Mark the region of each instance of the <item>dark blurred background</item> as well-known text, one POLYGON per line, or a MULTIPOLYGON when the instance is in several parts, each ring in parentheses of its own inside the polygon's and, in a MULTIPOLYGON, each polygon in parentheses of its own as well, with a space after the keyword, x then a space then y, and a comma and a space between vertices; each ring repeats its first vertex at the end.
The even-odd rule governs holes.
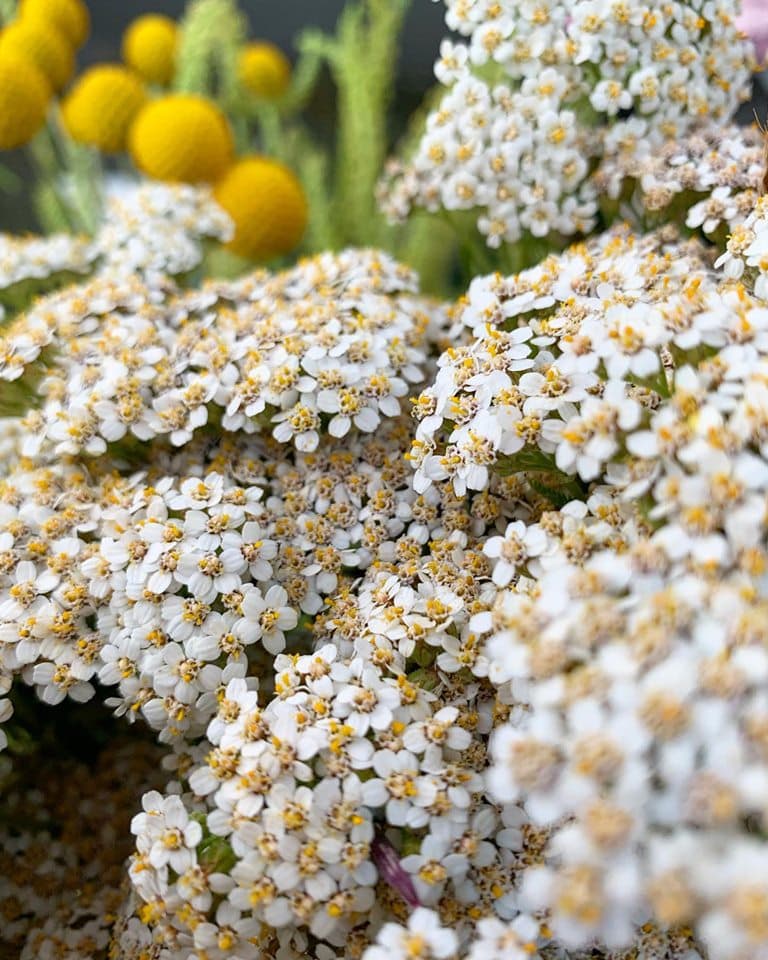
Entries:
MULTIPOLYGON (((345 4, 345 0, 240 0, 240 7, 248 16, 254 37, 269 39, 281 46, 293 58, 292 39, 305 27, 316 27, 331 31, 345 4)), ((406 90, 422 89, 432 78, 432 65, 437 57, 440 40, 446 33, 443 17, 445 5, 427 0, 413 0, 404 32, 400 74, 402 87, 406 90)), ((82 63, 119 57, 120 37, 127 24, 137 16, 146 12, 159 12, 178 19, 186 6, 183 0, 91 0, 88 4, 91 11, 93 26, 92 36, 80 59, 82 63)))

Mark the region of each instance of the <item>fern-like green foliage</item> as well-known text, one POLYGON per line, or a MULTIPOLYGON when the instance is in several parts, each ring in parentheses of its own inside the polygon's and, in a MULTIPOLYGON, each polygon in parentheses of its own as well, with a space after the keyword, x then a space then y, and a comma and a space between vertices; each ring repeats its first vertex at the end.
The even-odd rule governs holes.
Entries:
MULTIPOLYGON (((415 217, 401 227, 388 226, 378 209, 374 193, 391 146, 388 133, 389 108, 396 88, 399 39, 411 0, 354 0, 346 5, 333 37, 309 30, 298 40, 303 59, 315 55, 328 65, 337 90, 337 121, 335 155, 326 155, 299 137, 300 151, 282 157, 298 170, 308 194, 312 215, 306 242, 311 250, 349 246, 376 246, 388 250, 419 272, 424 292, 443 293, 450 289, 456 241, 450 226, 429 215, 415 217)), ((406 136, 418 144, 428 110, 415 117, 406 136)))
POLYGON ((247 129, 243 121, 243 106, 238 74, 238 55, 247 35, 247 24, 235 0, 193 0, 188 5, 181 24, 174 86, 177 91, 202 94, 215 98, 231 118, 239 148, 247 148, 247 129))
POLYGON ((338 234, 345 243, 366 244, 376 243, 383 224, 375 205, 374 188, 382 170, 388 147, 387 122, 391 98, 395 89, 398 42, 410 0, 362 0, 347 5, 340 19, 336 35, 332 38, 315 32, 305 33, 299 45, 307 53, 315 52, 327 62, 337 88, 338 118, 333 197, 333 206, 338 234))

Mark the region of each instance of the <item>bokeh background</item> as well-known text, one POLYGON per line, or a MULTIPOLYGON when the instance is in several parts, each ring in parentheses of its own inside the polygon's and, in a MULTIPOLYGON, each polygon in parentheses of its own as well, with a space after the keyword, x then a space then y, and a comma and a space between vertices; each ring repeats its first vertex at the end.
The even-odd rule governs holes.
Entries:
MULTIPOLYGON (((432 0, 413 0, 402 39, 401 55, 398 67, 398 85, 393 97, 392 132, 395 137, 434 80, 432 69, 438 53, 440 41, 446 33, 443 17, 445 6, 432 0)), ((314 28, 332 31, 347 0, 240 0, 240 6, 250 21, 252 38, 269 40, 279 45, 293 61, 297 58, 293 42, 303 29, 314 28)), ((119 60, 122 33, 128 24, 139 15, 150 12, 163 13, 178 20, 184 10, 186 0, 87 0, 92 20, 92 34, 78 57, 78 68, 98 62, 119 60)), ((25 188, 30 176, 22 155, 4 155, 3 161, 19 177, 20 187, 13 196, 0 193, 0 229, 15 232, 37 229, 28 192, 25 188)), ((328 75, 323 74, 310 107, 312 126, 321 138, 333 137, 333 86, 328 75)))
MULTIPOLYGON (((316 27, 331 30, 345 4, 345 0, 240 0, 240 6, 248 16, 254 36, 271 40, 281 46, 293 60, 295 53, 292 46, 293 39, 303 28, 316 27)), ((410 95, 430 82, 433 62, 436 58, 440 41, 446 31, 443 19, 445 5, 428 0, 413 0, 403 38, 403 47, 400 68, 401 89, 410 95)), ((81 64, 118 57, 121 33, 131 20, 145 12, 159 12, 175 18, 180 16, 185 6, 184 0, 88 0, 93 24, 92 35, 80 58, 81 64)))

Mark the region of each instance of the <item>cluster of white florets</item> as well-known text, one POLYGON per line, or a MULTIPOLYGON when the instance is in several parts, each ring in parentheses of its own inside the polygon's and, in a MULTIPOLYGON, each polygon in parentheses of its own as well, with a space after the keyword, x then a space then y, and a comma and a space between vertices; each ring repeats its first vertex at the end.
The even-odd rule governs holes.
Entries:
POLYGON ((649 536, 629 538, 628 549, 605 548, 603 536, 591 537, 593 527, 616 525, 619 511, 614 516, 583 527, 581 556, 570 560, 555 536, 541 547, 534 593, 517 585, 499 597, 495 610, 475 627, 494 629, 489 649, 497 681, 507 677, 528 710, 492 735, 488 787, 496 801, 520 803, 537 826, 551 829, 547 862, 526 870, 521 880, 519 904, 530 911, 547 910, 554 937, 568 948, 585 947, 594 940, 613 945, 630 943, 638 914, 651 918, 664 927, 694 926, 712 958, 756 957, 765 947, 758 921, 768 890, 756 865, 766 856, 762 828, 768 782, 763 738, 766 725, 764 684, 768 665, 760 637, 767 597, 762 587, 765 547, 745 545, 731 563, 710 563, 709 541, 727 538, 714 533, 692 539, 673 525, 649 536))
MULTIPOLYGON (((360 250, 316 257, 286 271, 183 290, 172 277, 200 256, 200 237, 226 226, 195 193, 131 195, 106 245, 132 265, 129 277, 104 255, 90 280, 37 301, 4 332, 0 360, 7 416, 0 425, 0 725, 19 731, 6 697, 13 683, 33 688, 48 705, 94 700, 101 688, 117 717, 144 721, 165 752, 161 773, 152 747, 134 772, 115 753, 85 801, 72 802, 87 777, 65 763, 41 788, 29 763, 0 833, 0 942, 24 957, 131 960, 550 960, 554 958, 763 960, 768 955, 765 820, 768 807, 768 386, 768 201, 743 205, 754 176, 751 159, 720 219, 735 225, 722 258, 670 227, 642 236, 622 226, 516 275, 477 277, 455 311, 418 295, 414 275, 381 253, 360 250), (191 241, 167 252, 135 227, 165 214, 191 241), (78 808, 104 848, 114 832, 132 845, 95 857, 68 809, 78 808), (38 822, 24 823, 22 802, 39 789, 38 822)), ((642 96, 631 84, 649 49, 664 66, 694 43, 724 63, 730 8, 680 3, 641 15, 632 4, 547 5, 451 3, 448 21, 470 39, 444 56, 503 68, 538 129, 550 122, 532 106, 555 94, 563 68, 593 110, 611 115, 612 88, 582 85, 586 63, 630 87, 628 126, 642 122, 642 96), (570 46, 532 79, 543 41, 570 46)), ((666 72, 659 120, 684 133, 696 103, 696 79, 716 67, 691 59, 684 105, 666 72)), ((677 146, 680 192, 688 190, 704 145, 677 146)), ((449 95, 483 97, 483 82, 461 76, 449 95)), ((724 171, 713 161, 698 168, 704 193, 724 171)), ((734 95, 723 89, 706 106, 727 113, 734 95)))
POLYGON ((450 479, 457 494, 484 489, 494 464, 506 470, 555 470, 589 483, 601 477, 608 464, 620 455, 668 390, 668 369, 674 355, 724 346, 731 338, 747 338, 742 326, 758 338, 767 318, 760 302, 722 286, 708 266, 707 252, 695 243, 672 243, 674 232, 638 237, 621 228, 508 279, 496 274, 473 281, 460 321, 474 334, 469 342, 445 352, 434 383, 417 398, 413 409, 418 422, 411 457, 416 467, 415 488, 423 493, 432 483, 450 479))
POLYGON ((233 228, 230 218, 214 201, 207 190, 187 186, 141 183, 129 191, 109 199, 103 223, 92 238, 67 234, 21 237, 0 233, 0 308, 28 302, 32 295, 77 279, 78 275, 95 273, 124 278, 148 274, 177 276, 186 274, 199 265, 204 255, 203 242, 207 239, 228 240, 233 228))
POLYGON ((594 191, 584 182, 589 169, 589 152, 573 111, 564 108, 561 101, 568 82, 552 67, 524 79, 518 92, 503 86, 491 87, 464 69, 441 102, 439 111, 430 115, 417 154, 406 167, 394 163, 387 174, 391 182, 381 191, 385 211, 394 219, 404 219, 415 204, 434 212, 443 208, 451 216, 461 211, 482 211, 477 224, 491 248, 518 241, 524 233, 541 238, 554 231, 567 236, 592 229, 597 208, 594 191))
POLYGON ((492 583, 500 589, 491 609, 474 613, 467 627, 484 640, 472 670, 501 688, 510 683, 511 702, 527 707, 492 733, 486 789, 496 802, 520 804, 537 827, 551 831, 546 858, 523 872, 516 903, 524 910, 545 911, 556 940, 571 949, 628 943, 639 915, 665 927, 693 926, 713 957, 750 959, 765 949, 759 918, 768 893, 756 865, 766 853, 761 835, 768 779, 763 742, 766 662, 760 627, 765 611, 768 392, 768 311, 763 300, 765 213, 762 199, 723 259, 730 277, 742 275, 746 285, 714 273, 706 250, 663 233, 642 239, 619 230, 513 278, 492 277, 475 280, 462 313, 474 339, 444 354, 435 383, 415 401, 420 423, 413 452, 418 491, 449 484, 457 494, 485 489, 494 471, 541 470, 540 490, 575 498, 559 511, 517 521, 484 543, 492 583), (573 478, 573 485, 557 484, 558 474, 573 478))
POLYGON ((186 274, 198 266, 203 258, 205 240, 229 240, 234 229, 231 219, 214 201, 210 192, 203 188, 184 185, 171 185, 146 182, 107 198, 103 224, 95 237, 94 248, 99 260, 99 271, 126 278, 134 275, 163 274, 175 277, 186 274))
POLYGON ((3 340, 0 378, 13 382, 34 362, 45 400, 31 416, 24 454, 102 454, 112 442, 168 436, 174 446, 182 446, 215 415, 222 430, 252 432, 268 429, 277 440, 307 452, 316 449, 322 432, 339 439, 352 432, 372 433, 384 419, 398 417, 411 384, 424 379, 426 366, 425 340, 446 326, 444 309, 414 295, 415 277, 382 254, 357 253, 317 259, 274 277, 264 273, 230 284, 212 284, 200 290, 180 291, 165 281, 145 285, 135 278, 123 281, 109 275, 97 277, 74 298, 70 290, 40 302, 10 327, 3 340))
POLYGON ((58 234, 45 237, 19 237, 8 234, 0 234, 0 292, 26 281, 46 278, 61 273, 87 273, 94 257, 87 239, 66 234, 58 234))
POLYGON ((393 556, 397 537, 414 519, 408 469, 402 458, 410 436, 401 418, 401 398, 422 375, 426 344, 446 326, 444 310, 412 294, 413 276, 379 255, 351 253, 310 261, 279 277, 258 274, 241 283, 185 295, 163 286, 99 278, 35 304, 7 333, 6 373, 23 399, 41 393, 43 404, 19 422, 8 420, 9 467, 3 486, 5 586, 0 602, 1 662, 5 673, 21 672, 47 703, 91 699, 96 681, 120 687, 111 704, 131 717, 141 715, 167 740, 201 736, 216 706, 216 690, 248 670, 248 649, 257 646, 268 659, 281 652, 300 616, 315 616, 350 571, 393 556), (326 428, 323 455, 297 451, 293 460, 272 438, 245 440, 271 399, 276 441, 287 441, 300 413, 313 419, 297 432, 296 446, 312 452, 326 428), (114 475, 116 465, 146 458, 135 442, 159 436, 152 479, 114 475), (220 426, 243 441, 210 450, 220 426), (393 425, 375 439, 382 415, 393 425))
POLYGON ((735 228, 728 239, 726 252, 718 259, 717 264, 729 278, 744 281, 761 300, 768 302, 768 198, 764 195, 759 198, 754 208, 745 220, 735 228))
POLYGON ((598 190, 588 179, 598 159, 639 149, 643 155, 705 123, 725 124, 749 95, 752 54, 735 25, 737 3, 677 2, 659 6, 638 2, 501 2, 447 2, 446 23, 467 40, 443 42, 435 71, 439 81, 451 88, 435 111, 428 116, 424 137, 405 165, 395 163, 382 190, 383 208, 394 219, 404 219, 413 208, 475 211, 477 226, 491 247, 516 241, 522 237, 587 232, 594 220, 598 190))
POLYGON ((763 133, 756 127, 749 128, 728 125, 705 127, 681 140, 668 142, 659 147, 651 147, 642 141, 615 155, 604 158, 592 181, 600 196, 619 203, 619 212, 638 221, 663 217, 672 221, 683 220, 689 229, 700 230, 710 238, 722 239, 722 234, 740 225, 753 212, 765 173, 765 142, 763 133))
POLYGON ((434 713, 427 692, 403 679, 388 676, 360 658, 341 659, 331 644, 310 655, 275 658, 275 697, 262 709, 257 691, 242 678, 228 682, 207 735, 211 744, 205 763, 189 773, 189 789, 206 803, 197 823, 178 796, 151 795, 144 800, 145 813, 133 820, 138 849, 129 870, 142 900, 163 900, 179 946, 209 947, 208 936, 221 939, 224 926, 233 930, 235 954, 256 957, 258 944, 247 945, 265 923, 274 929, 306 929, 315 937, 341 946, 359 918, 371 912, 375 899, 377 849, 386 843, 376 836, 375 818, 382 815, 392 827, 418 829, 429 822, 438 793, 452 789, 452 802, 458 809, 454 827, 467 824, 472 780, 452 782, 453 758, 471 742, 471 735, 457 726, 458 708, 445 707, 434 713), (232 862, 226 874, 208 879, 196 852, 204 832, 213 838, 204 852, 232 862), (211 911, 215 893, 226 900, 211 911), (183 926, 184 907, 195 911, 183 926), (208 922, 196 923, 202 913, 208 922))
MULTIPOLYGON (((10 430, 8 446, 18 451, 2 485, 0 660, 5 678, 20 677, 48 703, 89 700, 102 685, 119 717, 143 718, 169 748, 170 786, 147 794, 132 826, 131 892, 111 927, 95 917, 100 901, 13 928, 27 949, 81 957, 85 931, 120 958, 227 956, 372 960, 393 949, 400 960, 543 956, 599 946, 606 958, 642 941, 649 956, 698 957, 695 935, 717 959, 746 960, 765 948, 759 907, 768 895, 752 865, 764 854, 757 823, 768 801, 764 748, 766 659, 759 636, 765 612, 768 311, 759 296, 763 201, 745 222, 750 239, 730 249, 726 278, 701 246, 666 230, 641 238, 621 228, 514 277, 478 277, 464 301, 430 387, 414 397, 415 373, 431 370, 430 345, 444 340, 447 314, 417 298, 404 271, 370 253, 321 258, 275 278, 265 274, 190 294, 154 282, 97 280, 55 296, 45 342, 26 349, 11 387, 43 395, 26 434, 10 430), (365 341, 371 363, 414 364, 414 375, 401 378, 416 418, 409 424, 399 395, 383 430, 317 431, 316 450, 296 449, 250 411, 222 433, 222 418, 238 414, 214 392, 197 404, 208 415, 178 438, 159 430, 144 449, 98 427, 93 448, 72 428, 70 390, 96 391, 119 363, 136 392, 182 371, 236 385, 243 356, 262 366, 279 339, 298 376, 315 378, 361 342, 365 341), (217 350, 228 328, 240 332, 246 346, 217 350), (317 330, 311 349, 295 331, 317 330), (49 433, 60 419, 68 441, 49 433)), ((34 340, 27 331, 43 309, 38 303, 7 336, 13 345, 34 340)), ((360 377, 358 353, 342 368, 360 377)))

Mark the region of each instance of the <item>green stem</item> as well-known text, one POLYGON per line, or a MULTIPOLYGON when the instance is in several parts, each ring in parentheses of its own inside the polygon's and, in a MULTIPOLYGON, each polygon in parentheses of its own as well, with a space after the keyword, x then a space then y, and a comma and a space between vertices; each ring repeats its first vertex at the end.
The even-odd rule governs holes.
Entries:
POLYGON ((23 184, 22 178, 12 170, 4 165, 0 165, 0 191, 9 195, 17 195, 23 184))
POLYGON ((317 52, 303 50, 293 71, 290 88, 277 104, 281 113, 285 115, 296 115, 306 107, 315 89, 323 61, 317 52))
POLYGON ((54 113, 28 148, 37 176, 34 200, 37 214, 42 228, 47 232, 68 231, 93 234, 100 223, 102 210, 102 196, 100 188, 103 179, 98 155, 96 151, 73 142, 64 133, 58 122, 58 118, 54 113))
POLYGON ((4 25, 10 23, 16 16, 16 9, 17 7, 16 0, 0 0, 0 24, 4 25))
POLYGON ((68 209, 56 185, 59 167, 55 149, 49 129, 46 125, 28 146, 28 153, 36 172, 36 184, 34 190, 34 205, 41 228, 46 232, 52 233, 69 230, 72 226, 68 209))
POLYGON ((258 125, 260 145, 263 152, 267 154, 290 164, 290 157, 286 155, 286 141, 281 114, 277 105, 267 101, 259 101, 254 110, 258 125))
POLYGON ((91 235, 95 234, 102 220, 104 204, 103 187, 103 174, 100 155, 95 149, 76 143, 64 133, 58 113, 49 121, 52 139, 62 159, 61 174, 67 178, 72 216, 76 225, 81 231, 91 235))

